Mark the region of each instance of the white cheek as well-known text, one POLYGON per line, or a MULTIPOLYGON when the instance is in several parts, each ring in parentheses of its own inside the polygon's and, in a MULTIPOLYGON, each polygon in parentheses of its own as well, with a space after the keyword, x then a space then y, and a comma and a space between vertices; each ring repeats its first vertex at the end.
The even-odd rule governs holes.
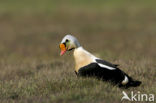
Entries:
POLYGON ((69 45, 68 49, 71 49, 72 47, 72 45, 69 45))
POLYGON ((69 49, 75 48, 75 45, 72 43, 71 42, 68 48, 69 49))

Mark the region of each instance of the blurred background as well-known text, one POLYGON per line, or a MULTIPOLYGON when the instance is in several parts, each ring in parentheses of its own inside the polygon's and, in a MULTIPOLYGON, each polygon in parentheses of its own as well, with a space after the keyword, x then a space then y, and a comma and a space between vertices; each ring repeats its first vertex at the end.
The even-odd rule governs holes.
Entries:
POLYGON ((0 57, 5 58, 9 57, 9 59, 16 57, 17 59, 24 58, 46 58, 59 57, 59 50, 58 45, 62 38, 67 34, 71 34, 77 37, 82 45, 87 49, 97 53, 107 53, 112 52, 118 55, 122 55, 120 51, 129 51, 129 53, 139 54, 146 55, 151 56, 149 55, 155 56, 156 31, 155 26, 156 28, 156 9, 154 0, 146 1, 148 0, 125 0, 127 1, 120 0, 116 1, 116 0, 78 0, 43 0, 16 0, 12 1, 8 0, 0 0, 0 5, 0 57))
MULTIPOLYGON (((65 63, 67 67, 73 66, 67 70, 71 76, 76 76, 73 74, 74 66, 72 55, 69 53, 62 57, 59 56, 60 52, 59 48, 59 44, 64 36, 67 34, 71 34, 77 37, 83 47, 92 53, 111 62, 121 64, 121 67, 128 68, 124 70, 128 72, 133 76, 139 75, 138 78, 144 80, 143 76, 148 79, 144 79, 150 84, 154 83, 147 80, 151 77, 153 81, 156 75, 154 67, 156 66, 154 62, 156 59, 156 0, 0 0, 0 67, 1 93, 0 98, 6 98, 6 102, 8 98, 20 97, 19 94, 25 98, 27 97, 37 95, 39 90, 33 87, 26 90, 21 88, 24 86, 28 87, 32 84, 27 81, 37 80, 33 77, 37 75, 39 80, 43 77, 51 78, 50 80, 55 77, 55 79, 64 73, 61 65, 65 63), (135 68, 132 73, 130 68, 135 68), (52 77, 53 72, 58 74, 53 76, 52 77), (22 92, 17 90, 23 90, 26 94, 22 92), (51 67, 47 66, 46 64, 53 66, 51 67), (45 68, 41 71, 37 71, 43 68, 45 68), (19 88, 15 89, 18 84, 19 88), (64 60, 68 60, 69 64, 64 60), (13 83, 10 81, 17 81, 13 83), (24 84, 26 80, 28 83, 24 84), (7 88, 9 85, 10 89, 7 88), (24 82, 23 79, 26 79, 24 82), (48 70, 49 75, 47 73, 48 70)), ((66 74, 62 77, 66 78, 70 75, 66 74)), ((40 92, 41 96, 39 97, 45 96, 44 93, 40 92)), ((100 100, 103 100, 103 94, 101 94, 100 100)), ((42 85, 45 83, 34 84, 37 85, 42 85)), ((63 98, 61 94, 57 97, 63 98)), ((149 91, 153 91, 156 89, 152 89, 149 91)), ((120 100, 120 97, 115 100, 120 100)), ((150 88, 146 88, 145 91, 149 89, 150 88)), ((52 95, 53 93, 47 92, 52 95)), ((114 93, 114 99, 116 98, 114 93)), ((86 93, 90 94, 89 91, 86 93)), ((56 92, 61 92, 61 90, 56 92)), ((108 90, 112 90, 107 88, 108 90)))

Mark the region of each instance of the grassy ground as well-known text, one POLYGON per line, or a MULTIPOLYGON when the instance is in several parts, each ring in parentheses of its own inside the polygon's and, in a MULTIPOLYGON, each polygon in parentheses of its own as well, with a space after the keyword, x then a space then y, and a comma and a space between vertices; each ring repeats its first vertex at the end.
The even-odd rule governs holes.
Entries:
POLYGON ((72 56, 72 53, 68 53, 64 56, 60 57, 59 43, 65 34, 70 33, 76 36, 80 42, 87 50, 112 63, 120 64, 120 68, 126 72, 131 76, 142 81, 142 85, 137 88, 132 88, 125 90, 128 94, 132 91, 139 91, 142 93, 152 93, 156 95, 156 78, 155 80, 156 72, 155 65, 156 57, 156 28, 155 30, 156 24, 155 1, 139 0, 136 1, 132 0, 125 1, 119 0, 120 1, 110 0, 112 1, 104 0, 91 1, 89 0, 70 0, 66 1, 60 0, 56 1, 48 0, 15 0, 11 1, 7 0, 1 0, 0 3, 0 103, 49 103, 96 103, 120 103, 123 89, 119 89, 118 87, 113 87, 111 84, 91 78, 77 78, 74 72, 74 64, 72 56))

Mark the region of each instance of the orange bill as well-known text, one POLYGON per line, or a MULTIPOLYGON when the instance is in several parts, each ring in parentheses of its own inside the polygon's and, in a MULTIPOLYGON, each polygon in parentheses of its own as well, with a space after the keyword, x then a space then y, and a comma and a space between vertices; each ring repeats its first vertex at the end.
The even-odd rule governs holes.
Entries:
POLYGON ((60 44, 61 54, 60 52, 61 57, 66 51, 66 48, 64 44, 60 44))

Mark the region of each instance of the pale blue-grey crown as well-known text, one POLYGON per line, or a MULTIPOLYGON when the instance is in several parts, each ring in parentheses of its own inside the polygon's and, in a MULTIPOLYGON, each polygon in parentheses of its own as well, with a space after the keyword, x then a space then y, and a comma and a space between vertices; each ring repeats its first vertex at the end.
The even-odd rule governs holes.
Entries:
POLYGON ((61 43, 65 43, 67 39, 68 40, 72 42, 77 46, 75 47, 80 47, 80 44, 76 38, 76 37, 73 36, 69 34, 67 35, 62 39, 61 43))

